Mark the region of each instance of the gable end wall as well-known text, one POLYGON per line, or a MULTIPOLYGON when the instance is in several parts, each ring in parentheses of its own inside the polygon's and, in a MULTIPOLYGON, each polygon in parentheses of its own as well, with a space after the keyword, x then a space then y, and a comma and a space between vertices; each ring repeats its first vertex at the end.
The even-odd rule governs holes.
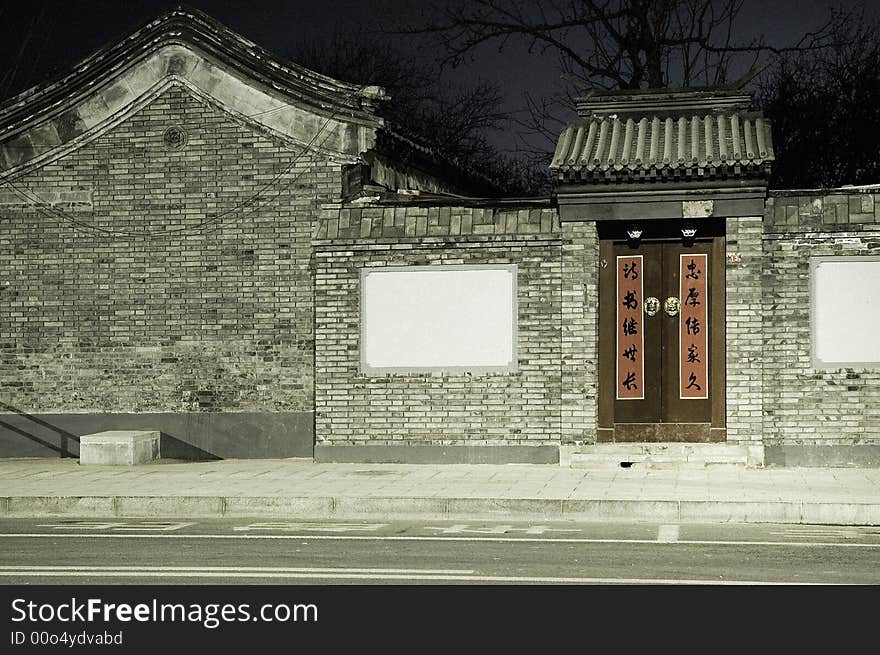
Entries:
POLYGON ((310 244, 320 203, 339 198, 342 167, 262 134, 175 86, 142 110, 87 145, 46 166, 0 187, 0 387, 4 428, 0 428, 0 449, 6 456, 77 454, 76 436, 101 429, 136 428, 163 430, 163 457, 267 457, 311 455, 313 439, 313 293, 310 244), (182 126, 188 136, 185 147, 176 151, 162 142, 165 129, 182 126), (263 190, 262 196, 245 211, 233 209, 263 190))

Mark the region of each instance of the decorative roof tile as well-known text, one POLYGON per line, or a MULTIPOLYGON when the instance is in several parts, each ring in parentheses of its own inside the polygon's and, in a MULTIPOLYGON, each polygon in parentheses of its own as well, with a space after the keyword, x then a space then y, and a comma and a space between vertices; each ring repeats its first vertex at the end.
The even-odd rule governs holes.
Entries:
POLYGON ((725 170, 758 168, 774 160, 770 125, 759 112, 733 112, 728 113, 671 117, 647 116, 637 117, 599 116, 577 120, 566 127, 560 135, 550 169, 566 177, 591 177, 595 175, 618 177, 662 175, 671 171, 686 175, 721 173, 725 170))
POLYGON ((736 91, 674 90, 646 90, 627 93, 599 94, 579 100, 578 107, 581 117, 567 126, 560 135, 550 168, 561 180, 577 181, 633 179, 750 176, 767 170, 774 157, 770 124, 760 111, 752 110, 749 96, 736 91))

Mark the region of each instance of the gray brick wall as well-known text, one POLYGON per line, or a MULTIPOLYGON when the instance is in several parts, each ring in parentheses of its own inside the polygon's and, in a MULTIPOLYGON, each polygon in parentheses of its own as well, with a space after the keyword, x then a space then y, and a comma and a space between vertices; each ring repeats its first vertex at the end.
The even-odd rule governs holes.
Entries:
POLYGON ((726 416, 728 442, 744 445, 761 444, 763 429, 763 402, 762 391, 765 348, 763 340, 762 274, 763 262, 761 217, 727 218, 726 225, 726 250, 728 257, 726 272, 726 416))
POLYGON ((810 321, 810 256, 873 255, 880 253, 880 203, 875 193, 843 190, 812 194, 795 192, 774 194, 768 201, 765 223, 764 245, 766 261, 763 280, 764 300, 763 304, 765 353, 763 368, 764 383, 765 443, 826 446, 880 444, 880 370, 856 368, 822 370, 812 369, 810 321))
POLYGON ((340 197, 340 167, 308 154, 297 161, 299 149, 266 136, 173 86, 148 106, 78 150, 0 189, 0 396, 10 407, 31 412, 261 411, 311 411, 313 404, 313 296, 310 266, 312 237, 319 204, 340 197), (165 129, 178 124, 188 131, 188 144, 181 150, 171 150, 162 143, 165 129), (66 218, 34 207, 35 196, 88 227, 77 227, 66 218), (268 184, 265 196, 242 212, 233 210, 268 184))
POLYGON ((347 445, 364 444, 391 446, 412 443, 482 446, 491 445, 558 445, 561 431, 559 399, 562 386, 560 341, 562 260, 555 211, 548 209, 503 209, 456 207, 348 207, 324 211, 316 242, 316 436, 319 444, 347 445), (518 265, 518 371, 511 373, 450 374, 446 373, 366 375, 359 373, 360 293, 360 268, 367 267, 494 263, 518 265))
MULTIPOLYGON (((594 223, 560 223, 550 206, 340 205, 341 166, 273 138, 174 87, 140 111, 86 145, 0 189, 0 400, 10 409, 32 413, 187 412, 316 412, 316 434, 324 443, 392 445, 407 443, 498 445, 593 443, 596 433, 598 244, 594 223), (519 368, 515 373, 362 375, 359 371, 359 270, 364 267, 487 263, 518 264, 519 368), (189 140, 182 150, 168 149, 161 137, 170 126, 184 126, 189 140), (248 200, 265 188, 259 203, 248 200)), ((842 190, 821 193, 775 192, 764 216, 727 219, 727 253, 740 256, 727 264, 727 441, 744 444, 880 445, 880 371, 868 369, 813 370, 810 355, 810 256, 877 254, 880 250, 880 203, 871 191, 842 190)))
POLYGON ((596 443, 598 383, 598 240, 595 222, 567 222, 562 225, 563 245, 562 282, 562 365, 563 385, 561 398, 562 410, 562 443, 596 443))

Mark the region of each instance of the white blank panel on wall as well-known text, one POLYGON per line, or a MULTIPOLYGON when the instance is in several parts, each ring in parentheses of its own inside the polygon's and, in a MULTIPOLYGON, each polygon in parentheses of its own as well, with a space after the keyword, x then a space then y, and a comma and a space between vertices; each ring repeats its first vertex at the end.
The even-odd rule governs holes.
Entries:
POLYGON ((364 372, 473 371, 511 371, 516 369, 516 265, 491 265, 479 266, 439 265, 361 269, 361 367, 364 372))
POLYGON ((812 344, 813 364, 815 368, 856 367, 880 367, 880 257, 816 257, 811 259, 812 311, 812 344))

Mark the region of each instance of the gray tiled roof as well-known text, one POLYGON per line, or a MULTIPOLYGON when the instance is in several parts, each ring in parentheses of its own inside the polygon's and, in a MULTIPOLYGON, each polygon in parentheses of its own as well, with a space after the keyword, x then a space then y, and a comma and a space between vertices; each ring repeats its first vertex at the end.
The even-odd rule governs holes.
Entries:
POLYGON ((727 111, 701 115, 662 116, 658 115, 610 115, 581 118, 567 126, 560 135, 550 168, 559 177, 567 179, 645 179, 669 177, 741 176, 767 166, 774 158, 770 124, 758 111, 727 111))

